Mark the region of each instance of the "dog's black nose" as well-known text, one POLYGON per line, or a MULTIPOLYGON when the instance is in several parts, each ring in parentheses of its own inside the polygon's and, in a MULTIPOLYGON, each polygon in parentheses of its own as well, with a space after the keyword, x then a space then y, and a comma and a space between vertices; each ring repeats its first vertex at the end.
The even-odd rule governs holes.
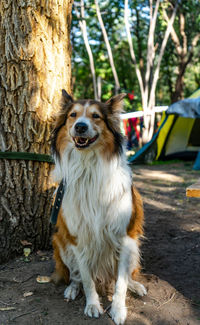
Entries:
POLYGON ((77 133, 81 134, 85 133, 88 129, 88 125, 86 123, 82 122, 79 122, 75 125, 75 129, 77 133))

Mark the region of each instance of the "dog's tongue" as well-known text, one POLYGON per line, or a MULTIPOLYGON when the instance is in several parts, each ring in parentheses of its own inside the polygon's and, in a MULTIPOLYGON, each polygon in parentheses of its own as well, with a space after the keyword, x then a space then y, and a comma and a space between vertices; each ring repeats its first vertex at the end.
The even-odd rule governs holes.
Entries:
POLYGON ((84 144, 85 143, 87 139, 85 138, 80 138, 82 137, 78 138, 78 142, 81 144, 84 144))

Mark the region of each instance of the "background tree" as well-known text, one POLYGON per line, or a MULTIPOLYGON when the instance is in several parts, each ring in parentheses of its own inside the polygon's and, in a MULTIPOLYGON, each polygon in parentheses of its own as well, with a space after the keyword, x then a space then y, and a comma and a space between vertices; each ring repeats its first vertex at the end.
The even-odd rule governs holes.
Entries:
POLYGON ((90 46, 87 34, 87 28, 85 14, 84 4, 84 0, 80 0, 80 3, 74 3, 74 7, 77 18, 79 20, 79 24, 82 32, 83 38, 88 55, 90 64, 90 68, 92 76, 93 84, 94 95, 94 99, 96 100, 100 99, 98 97, 97 85, 96 74, 95 70, 93 54, 90 46))
POLYGON ((112 50, 110 44, 107 33, 105 27, 102 17, 99 5, 98 0, 95 0, 96 11, 99 22, 102 32, 106 46, 108 54, 108 59, 109 57, 110 64, 112 71, 115 82, 115 93, 116 95, 119 91, 120 87, 118 75, 116 70, 113 58, 112 50))
MULTIPOLYGON (((115 82, 113 77, 113 73, 108 55, 108 52, 104 38, 97 16, 96 8, 94 0, 85 0, 85 20, 87 25, 88 37, 89 43, 91 47, 95 64, 96 76, 102 78, 102 96, 104 100, 108 99, 115 91, 115 82)), ((85 45, 79 31, 79 23, 77 19, 75 10, 73 10, 72 31, 72 41, 73 51, 72 53, 73 57, 72 61, 73 65, 73 88, 75 97, 93 98, 92 76, 89 68, 90 66, 88 57, 85 49, 85 45)), ((112 52, 113 60, 115 63, 115 68, 117 75, 121 74, 122 68, 118 66, 118 59, 119 53, 117 50, 120 42, 122 41, 120 36, 123 19, 121 8, 123 1, 114 0, 113 2, 107 1, 101 2, 101 15, 112 52)))
MULTIPOLYGON (((70 57, 71 51, 69 35, 70 31, 72 0, 50 2, 31 0, 27 2, 15 0, 11 1, 1 0, 0 5, 0 107, 1 114, 0 127, 0 150, 7 152, 24 152, 44 154, 50 154, 50 128, 52 115, 57 111, 62 88, 66 88, 70 93, 71 69, 70 57)), ((0 263, 22 251, 22 244, 25 239, 32 244, 32 249, 45 248, 49 247, 50 232, 49 219, 51 206, 52 190, 48 182, 50 167, 49 163, 34 161, 0 159, 1 204, 0 217, 0 263)))
POLYGON ((138 65, 132 41, 129 24, 128 5, 128 0, 125 0, 125 5, 124 18, 126 27, 126 31, 132 60, 135 67, 137 77, 139 83, 142 101, 142 105, 144 112, 144 124, 143 139, 144 143, 151 139, 154 131, 154 124, 155 114, 153 110, 156 102, 156 88, 159 77, 161 63, 166 47, 169 36, 172 29, 173 24, 176 14, 178 3, 180 1, 176 1, 170 18, 167 19, 167 26, 164 33, 162 41, 158 43, 155 42, 155 38, 156 26, 159 10, 160 0, 155 1, 151 0, 149 2, 149 23, 147 43, 147 49, 145 69, 145 74, 144 71, 144 64, 141 68, 141 62, 139 66, 138 65), (151 115, 148 114, 148 111, 151 111, 151 115), (156 59, 156 49, 158 53, 156 59))
MULTIPOLYGON (((174 87, 171 87, 171 99, 172 103, 184 98, 184 94, 183 90, 184 86, 184 77, 186 70, 188 66, 197 55, 199 59, 199 52, 195 54, 196 50, 196 47, 200 40, 200 2, 196 0, 190 1, 182 1, 182 5, 178 9, 177 17, 174 25, 171 31, 171 40, 174 44, 172 56, 174 53, 174 59, 177 61, 172 64, 177 66, 176 74, 176 78, 175 82, 174 87)), ((164 18, 168 23, 168 18, 165 8, 162 13, 164 18)))

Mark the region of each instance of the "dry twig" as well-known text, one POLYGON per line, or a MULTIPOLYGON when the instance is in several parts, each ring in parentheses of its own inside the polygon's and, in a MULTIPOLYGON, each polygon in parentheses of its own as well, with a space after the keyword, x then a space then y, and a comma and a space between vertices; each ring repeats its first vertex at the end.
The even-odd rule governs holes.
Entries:
POLYGON ((175 292, 171 295, 170 299, 159 305, 157 308, 158 309, 164 305, 168 303, 173 300, 174 296, 175 296, 175 292))
POLYGON ((36 309, 33 310, 22 314, 20 314, 15 316, 10 320, 13 321, 14 321, 18 318, 32 313, 36 311, 36 309))

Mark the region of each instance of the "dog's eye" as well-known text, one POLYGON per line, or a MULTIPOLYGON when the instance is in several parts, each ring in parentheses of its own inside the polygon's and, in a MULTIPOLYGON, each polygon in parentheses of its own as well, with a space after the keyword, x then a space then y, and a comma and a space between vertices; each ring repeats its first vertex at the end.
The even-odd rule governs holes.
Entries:
POLYGON ((101 117, 96 113, 94 113, 93 112, 92 117, 96 119, 101 117))
POLYGON ((72 112, 70 115, 70 117, 76 117, 77 113, 76 115, 76 112, 72 112))

